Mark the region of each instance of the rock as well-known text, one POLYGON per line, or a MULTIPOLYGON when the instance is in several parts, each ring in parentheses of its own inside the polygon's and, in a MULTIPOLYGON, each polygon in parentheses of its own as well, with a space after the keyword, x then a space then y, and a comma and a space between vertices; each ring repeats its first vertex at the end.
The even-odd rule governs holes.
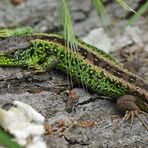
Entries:
POLYGON ((148 54, 148 44, 144 47, 144 52, 145 50, 148 54))
POLYGON ((40 114, 36 111, 30 106, 22 102, 18 101, 13 101, 12 103, 8 103, 3 106, 4 107, 0 109, 0 126, 4 128, 7 131, 14 136, 15 140, 21 145, 26 147, 27 148, 35 148, 37 147, 46 148, 46 144, 44 140, 43 142, 43 138, 42 136, 44 133, 44 129, 43 125, 45 118, 40 114), (30 141, 28 144, 28 140, 31 135, 31 137, 30 141))
POLYGON ((104 51, 108 53, 111 51, 111 43, 109 38, 105 32, 104 32, 103 28, 96 28, 98 29, 93 29, 87 36, 83 38, 84 41, 95 46, 96 47, 103 50, 104 51))
POLYGON ((143 47, 144 46, 142 38, 141 39, 142 33, 139 27, 128 27, 126 30, 127 35, 129 35, 134 42, 136 44, 138 45, 136 46, 143 47))

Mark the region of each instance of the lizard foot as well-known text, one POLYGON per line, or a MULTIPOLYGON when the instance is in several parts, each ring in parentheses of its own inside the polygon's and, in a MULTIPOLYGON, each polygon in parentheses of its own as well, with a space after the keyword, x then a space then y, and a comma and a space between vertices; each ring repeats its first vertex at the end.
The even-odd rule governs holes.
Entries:
POLYGON ((117 106, 119 110, 126 112, 126 113, 122 120, 123 122, 128 120, 131 119, 131 128, 133 123, 134 117, 137 117, 141 122, 148 132, 148 128, 147 126, 140 117, 139 114, 143 114, 148 115, 148 113, 145 112, 140 110, 140 108, 138 106, 137 99, 139 102, 139 98, 136 97, 131 95, 124 95, 126 96, 121 96, 117 101, 117 106))
POLYGON ((31 64, 27 67, 30 69, 35 69, 35 73, 42 73, 46 71, 39 65, 37 64, 31 64))
POLYGON ((126 115, 122 118, 123 123, 124 122, 130 119, 131 119, 131 128, 132 128, 134 117, 137 117, 141 122, 147 131, 148 131, 148 128, 144 121, 141 119, 139 115, 140 113, 148 115, 148 114, 142 111, 136 110, 132 111, 128 111, 124 114, 126 115))

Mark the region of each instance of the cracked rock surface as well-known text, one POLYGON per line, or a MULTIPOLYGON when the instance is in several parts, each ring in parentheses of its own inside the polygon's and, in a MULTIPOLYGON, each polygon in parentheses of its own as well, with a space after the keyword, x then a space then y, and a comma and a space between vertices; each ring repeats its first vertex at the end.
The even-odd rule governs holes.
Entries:
MULTIPOLYGON (((148 133, 137 118, 135 118, 131 129, 130 126, 130 122, 121 123, 121 118, 123 115, 116 107, 116 103, 110 98, 99 96, 89 90, 84 91, 81 86, 80 86, 74 82, 73 87, 70 87, 67 79, 67 75, 60 71, 56 70, 38 75, 34 75, 31 70, 20 68, 11 68, 7 67, 5 68, 0 68, 0 106, 11 101, 16 100, 24 102, 30 105, 43 115, 45 116, 46 122, 52 125, 54 134, 50 134, 44 137, 47 143, 50 148, 69 148, 67 147, 73 148, 82 147, 86 148, 111 147, 124 147, 128 148, 135 147, 148 147, 148 133), (78 100, 72 108, 72 112, 68 113, 65 108, 66 106, 66 97, 65 92, 70 89, 75 92, 77 96, 79 96, 78 100)), ((8 4, 3 0, 0 3, 0 26, 7 26, 16 25, 16 24, 34 27, 37 31, 46 32, 57 32, 61 31, 61 26, 59 17, 58 0, 23 0, 23 2, 18 5, 8 4)), ((140 50, 144 51, 145 55, 143 56, 147 56, 148 38, 148 27, 142 20, 135 23, 135 26, 130 28, 122 34, 120 32, 122 26, 126 24, 127 20, 118 20, 120 16, 125 17, 128 13, 119 6, 106 0, 105 3, 110 17, 118 22, 112 21, 111 26, 115 25, 112 30, 109 38, 112 48, 109 52, 113 52, 114 57, 118 55, 120 49, 128 49, 135 53, 135 51, 140 50)), ((89 0, 69 0, 69 5, 74 23, 74 28, 75 34, 85 38, 90 31, 101 26, 100 21, 95 10, 92 6, 89 0)), ((143 65, 138 72, 139 75, 148 80, 148 57, 146 57, 143 65)), ((148 125, 148 117, 144 115, 140 115, 143 121, 148 125)), ((138 0, 132 1, 133 3, 132 7, 136 8, 138 4, 138 0)), ((119 61, 124 61, 119 58, 118 56, 119 61)))

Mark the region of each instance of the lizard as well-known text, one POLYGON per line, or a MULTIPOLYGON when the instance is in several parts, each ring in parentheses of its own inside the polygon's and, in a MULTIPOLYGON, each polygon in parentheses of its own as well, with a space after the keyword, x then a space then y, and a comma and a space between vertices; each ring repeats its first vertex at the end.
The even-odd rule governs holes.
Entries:
POLYGON ((44 72, 52 69, 56 67, 57 68, 67 73, 74 79, 83 84, 93 91, 97 93, 105 95, 110 97, 117 101, 117 108, 123 111, 130 111, 126 119, 131 118, 133 121, 133 117, 136 116, 139 118, 138 114, 143 113, 148 114, 148 82, 140 77, 136 75, 124 68, 113 58, 108 54, 101 50, 91 45, 86 43, 77 37, 75 43, 76 44, 77 52, 71 47, 66 45, 66 42, 63 34, 56 34, 38 33, 34 32, 31 28, 18 28, 14 29, 6 29, 0 30, 0 37, 4 39, 0 43, 0 66, 23 67, 34 68, 36 73, 40 72, 44 72))

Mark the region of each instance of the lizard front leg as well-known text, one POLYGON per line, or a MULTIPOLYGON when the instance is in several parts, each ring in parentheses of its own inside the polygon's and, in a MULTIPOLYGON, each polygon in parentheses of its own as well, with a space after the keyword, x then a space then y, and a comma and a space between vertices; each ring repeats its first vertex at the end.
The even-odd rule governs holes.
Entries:
POLYGON ((40 61, 37 63, 33 63, 28 65, 30 66, 27 67, 35 69, 35 73, 41 73, 47 71, 49 71, 56 67, 58 64, 58 60, 54 55, 50 55, 50 56, 45 58, 44 62, 40 63, 40 61))

